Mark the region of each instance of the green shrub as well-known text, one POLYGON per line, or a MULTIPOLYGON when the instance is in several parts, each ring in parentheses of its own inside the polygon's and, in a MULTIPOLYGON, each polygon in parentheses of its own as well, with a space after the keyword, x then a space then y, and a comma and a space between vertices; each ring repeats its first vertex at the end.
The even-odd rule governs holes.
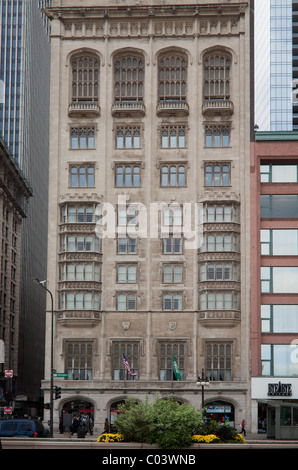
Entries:
POLYGON ((125 441, 131 441, 153 443, 164 449, 177 449, 193 445, 192 436, 197 430, 203 426, 202 411, 196 411, 194 407, 185 403, 181 405, 170 396, 165 400, 157 396, 154 402, 149 404, 147 396, 145 401, 137 404, 133 398, 128 398, 123 406, 119 407, 120 412, 115 420, 115 425, 117 429, 124 437, 125 441))

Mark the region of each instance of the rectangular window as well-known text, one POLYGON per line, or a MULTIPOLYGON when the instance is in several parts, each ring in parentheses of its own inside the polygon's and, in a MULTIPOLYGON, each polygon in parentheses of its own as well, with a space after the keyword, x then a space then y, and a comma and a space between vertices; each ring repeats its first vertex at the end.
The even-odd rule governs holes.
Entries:
POLYGON ((262 344, 261 349, 262 371, 262 376, 285 377, 297 377, 297 344, 294 345, 290 344, 262 344))
POLYGON ((86 127, 82 127, 78 128, 74 127, 70 129, 70 137, 71 149, 94 149, 95 147, 95 128, 91 127, 92 128, 86 127))
POLYGON ((209 125, 205 127, 205 146, 208 147, 216 148, 225 147, 229 147, 230 141, 230 126, 219 126, 209 125))
POLYGON ((178 380, 174 370, 174 366, 173 357, 174 357, 178 367, 181 379, 181 380, 185 380, 186 376, 185 370, 186 352, 186 347, 184 342, 178 341, 171 342, 160 342, 159 347, 159 379, 162 381, 167 381, 178 380))
POLYGON ((204 168, 205 180, 205 186, 230 186, 231 182, 230 173, 230 163, 207 163, 204 168))
POLYGON ((121 265, 117 266, 117 282, 122 283, 136 283, 136 279, 137 269, 136 265, 121 265))
POLYGON ((173 164, 162 165, 160 172, 161 172, 160 177, 161 186, 164 187, 176 187, 185 186, 186 184, 186 169, 185 165, 173 164))
POLYGON ((167 265, 163 266, 163 282, 166 283, 182 283, 182 265, 167 265))
POLYGON ((203 210, 203 222, 209 223, 216 222, 230 222, 239 223, 239 210, 238 206, 234 205, 223 205, 205 204, 203 210))
POLYGON ((298 293, 298 267, 261 267, 261 293, 298 293))
POLYGON ((260 169, 261 183, 298 183, 298 164, 260 164, 260 169))
POLYGON ((136 294, 130 294, 126 293, 128 294, 119 294, 117 297, 117 310, 126 311, 132 310, 136 310, 136 294))
POLYGON ((68 375, 68 380, 92 380, 93 360, 93 351, 94 345, 90 342, 75 342, 66 342, 65 347, 66 354, 65 355, 65 368, 68 375))
POLYGON ((238 293, 233 291, 229 292, 216 292, 218 293, 212 292, 202 293, 200 296, 200 310, 238 310, 239 308, 238 293))
POLYGON ((136 254, 137 252, 137 243, 136 238, 128 237, 119 237, 118 240, 118 254, 136 254))
POLYGON ((230 381, 232 378, 231 368, 232 354, 232 343, 206 343, 206 376, 212 381, 230 381))
POLYGON ((261 306, 261 327, 263 333, 298 333, 298 305, 275 305, 265 304, 261 306))
POLYGON ((73 310, 88 310, 92 309, 97 310, 99 309, 99 294, 91 293, 87 293, 77 292, 75 293, 69 292, 60 294, 60 309, 73 310))
POLYGON ((298 229, 261 229, 261 255, 286 256, 298 256, 298 229))
POLYGON ((163 253, 166 254, 181 254, 182 252, 182 238, 178 238, 171 237, 167 238, 163 238, 163 253))
POLYGON ((70 187, 94 187, 95 185, 94 174, 95 176, 95 169, 94 165, 86 164, 83 164, 79 165, 70 165, 70 187))
POLYGON ((113 341, 112 346, 112 370, 113 380, 138 380, 139 374, 139 362, 140 350, 138 342, 129 342, 113 341), (123 355, 124 355, 129 365, 130 370, 134 375, 130 375, 124 364, 123 359, 123 355))
POLYGON ((133 127, 128 127, 124 126, 126 127, 117 127, 116 130, 116 148, 119 149, 137 149, 141 148, 141 129, 139 126, 133 127))
POLYGON ((92 251, 96 252, 100 252, 100 239, 96 236, 72 236, 61 236, 61 251, 71 252, 92 251))
POLYGON ((210 264, 209 263, 200 265, 200 280, 203 281, 233 281, 231 280, 238 281, 239 279, 239 272, 238 265, 233 263, 227 264, 210 264))
POLYGON ((185 148, 186 146, 186 133, 185 126, 162 126, 161 129, 161 147, 164 148, 185 148))
POLYGON ((203 235, 203 242, 201 248, 201 252, 211 252, 213 251, 218 252, 222 251, 223 252, 229 252, 227 251, 237 252, 239 243, 238 236, 236 235, 203 235))
POLYGON ((140 187, 141 182, 140 181, 140 165, 129 165, 125 164, 127 165, 116 165, 115 172, 115 186, 118 187, 140 187))
POLYGON ((163 310, 182 310, 182 294, 165 294, 163 297, 163 310))
POLYGON ((294 194, 288 195, 261 195, 260 200, 261 218, 298 218, 298 195, 294 194))

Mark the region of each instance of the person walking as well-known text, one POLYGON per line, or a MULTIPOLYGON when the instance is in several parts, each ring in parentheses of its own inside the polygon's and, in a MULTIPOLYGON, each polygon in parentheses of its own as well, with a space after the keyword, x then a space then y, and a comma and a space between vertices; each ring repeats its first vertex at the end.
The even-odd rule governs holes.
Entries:
POLYGON ((243 433, 245 437, 246 435, 245 424, 245 420, 242 420, 241 425, 241 427, 242 429, 240 433, 242 434, 243 433))

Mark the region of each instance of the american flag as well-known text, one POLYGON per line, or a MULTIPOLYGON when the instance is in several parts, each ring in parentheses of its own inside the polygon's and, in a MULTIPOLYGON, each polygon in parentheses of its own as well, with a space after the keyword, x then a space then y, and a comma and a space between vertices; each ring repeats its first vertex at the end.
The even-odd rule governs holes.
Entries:
POLYGON ((133 376, 137 376, 137 374, 136 373, 132 373, 128 362, 126 359, 125 355, 123 353, 123 363, 127 370, 129 375, 133 376))

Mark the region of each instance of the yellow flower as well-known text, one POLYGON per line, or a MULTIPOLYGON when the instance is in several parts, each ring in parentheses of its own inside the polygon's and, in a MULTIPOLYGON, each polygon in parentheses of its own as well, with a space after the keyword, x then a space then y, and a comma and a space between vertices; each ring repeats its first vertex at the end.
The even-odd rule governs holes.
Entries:
POLYGON ((124 440, 123 435, 121 434, 103 433, 105 434, 102 434, 98 437, 97 442, 120 442, 124 440))

